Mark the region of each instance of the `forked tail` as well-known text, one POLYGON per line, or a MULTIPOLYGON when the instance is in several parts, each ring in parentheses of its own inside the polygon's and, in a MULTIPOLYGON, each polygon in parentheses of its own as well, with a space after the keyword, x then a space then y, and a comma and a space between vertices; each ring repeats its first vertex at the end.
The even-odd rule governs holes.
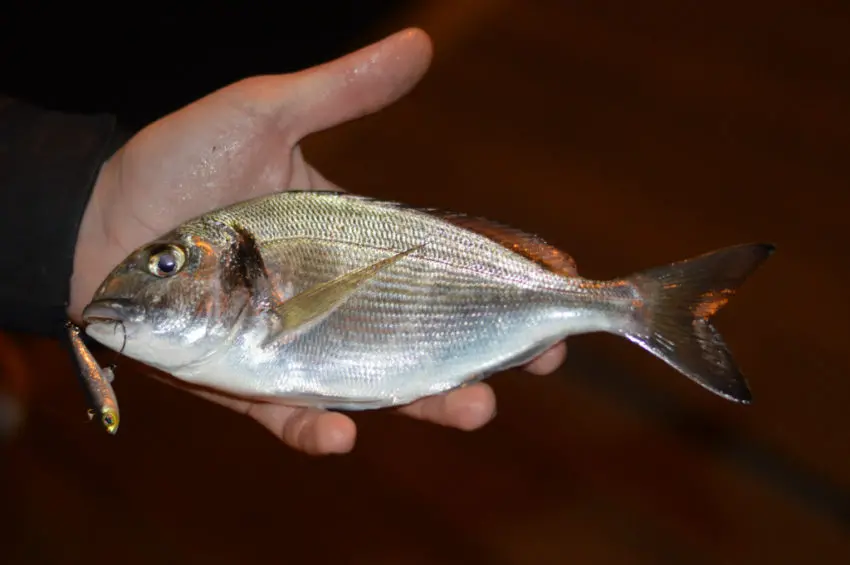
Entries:
POLYGON ((712 316, 723 307, 746 279, 776 249, 771 244, 747 244, 723 249, 683 261, 642 271, 627 278, 636 286, 643 304, 636 312, 635 324, 626 335, 628 339, 644 348, 702 386, 727 399, 746 404, 752 401, 750 390, 721 335, 711 323, 712 316))

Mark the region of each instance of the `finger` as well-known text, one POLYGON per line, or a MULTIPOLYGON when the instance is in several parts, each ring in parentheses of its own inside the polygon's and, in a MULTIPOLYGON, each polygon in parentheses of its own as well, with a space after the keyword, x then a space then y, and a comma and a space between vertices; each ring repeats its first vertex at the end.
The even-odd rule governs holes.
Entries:
POLYGON ((424 31, 414 28, 399 32, 373 44, 335 60, 294 74, 263 78, 270 81, 266 91, 280 103, 279 109, 287 113, 289 131, 295 142, 308 135, 380 110, 397 100, 410 91, 426 72, 432 57, 432 42, 424 31))
POLYGON ((342 188, 327 179, 318 171, 305 160, 300 144, 297 144, 292 151, 292 175, 289 184, 292 189, 307 188, 314 190, 343 191, 342 188))
POLYGON ((551 373, 559 367, 565 360, 567 352, 566 343, 560 342, 547 350, 530 363, 524 367, 529 373, 540 375, 545 375, 551 373))
POLYGON ((496 412, 496 400, 495 395, 491 387, 483 383, 478 383, 466 387, 457 389, 444 395, 435 396, 422 399, 399 409, 402 414, 418 419, 468 431, 480 428, 492 420, 496 412))
MULTIPOLYGON (((189 390, 194 394, 209 401, 216 403, 252 418, 267 429, 276 437, 291 447, 312 455, 340 454, 352 451, 356 438, 356 426, 351 419, 342 414, 273 404, 254 403, 205 390, 189 390)), ((150 373, 151 377, 176 387, 178 385, 170 379, 165 379, 154 373, 150 373)))
POLYGON ((328 180, 319 172, 311 166, 307 165, 307 172, 309 185, 315 190, 325 190, 330 191, 343 192, 344 190, 334 183, 328 180))
POLYGON ((265 427, 290 447, 312 455, 342 454, 352 450, 356 439, 356 428, 353 421, 343 414, 314 409, 296 408, 270 404, 253 404, 248 410, 247 414, 265 427))

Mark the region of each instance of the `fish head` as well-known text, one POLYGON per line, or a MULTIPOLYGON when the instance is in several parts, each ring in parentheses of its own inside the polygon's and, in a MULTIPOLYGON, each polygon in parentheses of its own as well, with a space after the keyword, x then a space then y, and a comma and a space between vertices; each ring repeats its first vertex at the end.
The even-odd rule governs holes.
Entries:
POLYGON ((212 226, 194 226, 189 223, 135 250, 113 269, 95 293, 91 302, 83 311, 87 334, 104 345, 151 366, 168 371, 189 366, 208 356, 224 343, 245 303, 245 293, 229 284, 231 278, 222 274, 235 268, 227 252, 232 245, 223 229, 212 226))

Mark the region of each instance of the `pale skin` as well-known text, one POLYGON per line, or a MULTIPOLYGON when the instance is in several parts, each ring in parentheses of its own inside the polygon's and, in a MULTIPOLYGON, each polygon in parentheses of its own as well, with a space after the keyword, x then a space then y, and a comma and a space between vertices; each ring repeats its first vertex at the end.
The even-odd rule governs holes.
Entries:
MULTIPOLYGON (((293 74, 253 77, 223 88, 154 123, 136 134, 103 166, 84 215, 78 237, 71 288, 70 317, 79 323, 80 313, 108 272, 134 249, 192 217, 235 202, 285 189, 338 189, 305 161, 298 143, 308 135, 378 111, 405 95, 424 76, 432 57, 431 39, 420 29, 408 29, 334 61, 293 74)), ((253 418, 290 447, 312 454, 348 453, 354 446, 357 431, 354 421, 342 413, 247 402, 203 392, 204 397, 253 418)), ((442 395, 426 398, 397 410, 407 416, 464 430, 474 430, 488 423, 495 415, 496 400, 492 389, 483 382, 442 395)), ((530 373, 545 374, 554 371, 564 360, 566 348, 562 342, 525 367, 530 373)))

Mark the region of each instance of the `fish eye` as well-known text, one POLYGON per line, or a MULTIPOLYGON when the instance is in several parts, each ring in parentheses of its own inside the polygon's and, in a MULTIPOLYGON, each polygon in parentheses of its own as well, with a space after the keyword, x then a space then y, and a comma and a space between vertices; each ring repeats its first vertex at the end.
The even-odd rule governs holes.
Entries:
POLYGON ((154 275, 160 277, 168 277, 178 273, 185 263, 185 253, 181 248, 175 245, 168 245, 157 249, 149 255, 148 270, 154 275))

